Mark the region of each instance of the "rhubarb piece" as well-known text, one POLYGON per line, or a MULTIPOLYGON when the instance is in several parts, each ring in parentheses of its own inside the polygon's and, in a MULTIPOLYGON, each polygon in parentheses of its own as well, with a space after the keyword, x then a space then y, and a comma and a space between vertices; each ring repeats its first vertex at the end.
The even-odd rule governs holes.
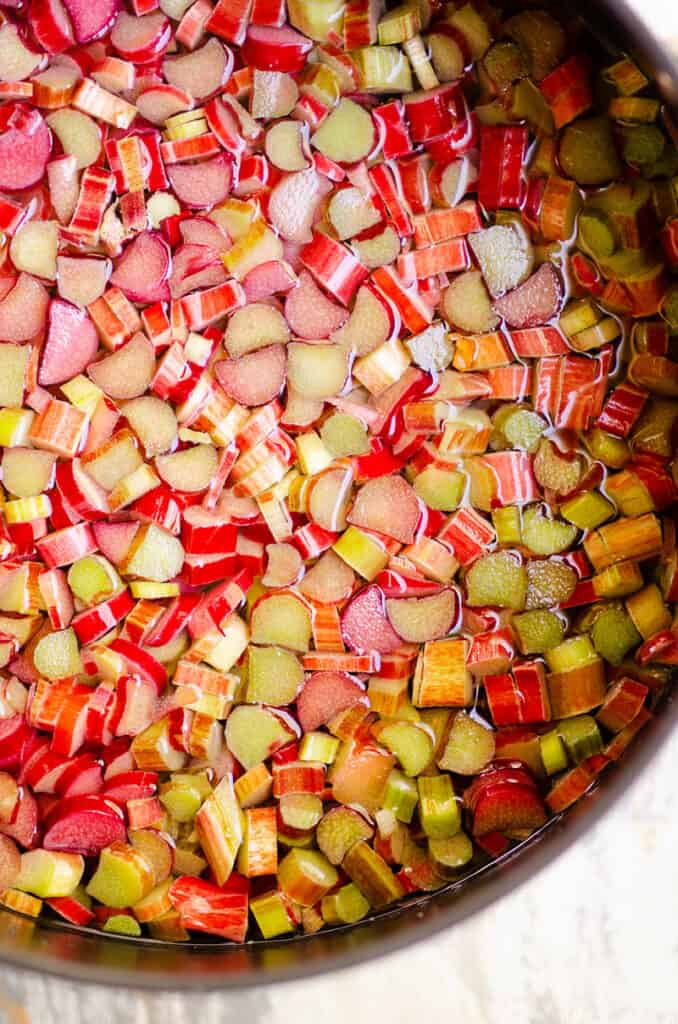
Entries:
POLYGON ((348 518, 353 525, 381 532, 405 544, 412 543, 420 513, 418 501, 414 492, 402 478, 395 476, 387 476, 365 483, 358 493, 348 518), (397 517, 394 517, 394 509, 398 509, 397 517))
MULTIPOLYGON (((37 335, 43 328, 47 319, 49 300, 48 293, 40 282, 28 274, 21 273, 13 286, 0 301, 0 337, 7 342, 21 342, 37 335)), ((1 150, 2 140, 0 137, 0 162, 2 157, 1 150)))
POLYGON ((541 325, 552 319, 558 312, 562 299, 562 286, 557 272, 551 263, 545 263, 526 281, 517 288, 494 302, 493 309, 500 314, 511 327, 523 329, 541 325))
POLYGON ((442 309, 445 319, 456 328, 473 333, 485 333, 493 330, 499 324, 499 317, 493 310, 480 272, 476 270, 469 270, 455 277, 444 293, 442 301, 442 309))
POLYGON ((228 719, 226 727, 226 742, 229 749, 240 763, 247 769, 252 768, 295 737, 291 724, 281 715, 255 705, 243 705, 235 708, 228 719))
POLYGON ((483 723, 476 720, 465 712, 459 712, 455 715, 445 747, 437 761, 439 767, 447 771, 463 775, 474 775, 481 771, 493 758, 495 753, 495 738, 493 732, 483 723))
POLYGON ((10 244, 10 257, 16 269, 52 281, 56 279, 56 261, 58 238, 58 224, 54 221, 30 221, 19 227, 10 244))
POLYGON ((341 390, 345 382, 347 370, 345 353, 334 345, 308 344, 293 342, 288 347, 288 381, 299 395, 313 399, 324 399, 335 395, 341 390))
POLYGON ((131 399, 142 395, 150 384, 155 368, 154 350, 151 342, 140 333, 135 335, 119 350, 88 366, 88 377, 113 399, 131 399))
POLYGON ((236 311, 230 318, 223 342, 229 354, 233 359, 273 344, 285 344, 289 338, 289 330, 281 314, 272 307, 261 304, 254 304, 241 311, 236 311))
POLYGON ((345 642, 350 650, 360 653, 374 650, 380 653, 388 653, 397 649, 401 643, 401 639, 390 624, 386 614, 386 610, 383 594, 378 587, 372 586, 363 590, 351 601, 342 614, 342 634, 345 642))
POLYGON ((99 0, 92 4, 84 4, 79 0, 65 0, 65 6, 71 21, 76 39, 80 43, 88 43, 102 35, 109 29, 115 18, 119 7, 117 0, 99 0))
POLYGON ((454 590, 448 589, 435 596, 418 598, 392 598, 387 600, 386 607, 389 620, 402 640, 412 643, 422 643, 442 637, 451 632, 458 614, 458 599, 454 590))
POLYGON ((281 862, 278 869, 278 878, 282 891, 292 900, 304 906, 312 906, 332 889, 338 881, 338 874, 336 870, 322 854, 312 850, 295 849, 290 851, 281 862))
POLYGON ((0 136, 0 189, 24 189, 36 184, 43 177, 52 146, 49 129, 37 109, 30 109, 30 113, 23 113, 18 107, 7 119, 3 119, 3 130, 0 136))
MULTIPOLYGON (((96 122, 84 112, 68 108, 64 108, 51 113, 46 119, 50 129, 55 133, 66 155, 74 157, 78 171, 95 163, 101 150, 101 132, 96 122)), ((48 170, 53 167, 53 162, 48 165, 48 170)))
POLYGON ((43 350, 38 382, 43 386, 62 383, 86 369, 95 356, 98 346, 98 340, 94 326, 86 313, 67 303, 56 300, 50 303, 48 336, 43 350))
POLYGON ((527 585, 527 577, 525 568, 516 552, 502 551, 486 555, 474 563, 469 570, 466 577, 466 583, 468 595, 468 603, 473 606, 494 605, 501 607, 508 607, 519 611, 525 606, 527 585))
POLYGON ((533 258, 530 243, 521 227, 513 223, 507 225, 495 225, 470 235, 468 241, 477 259, 488 290, 491 296, 496 299, 520 285, 528 276, 532 268, 533 258))
POLYGON ((297 711, 302 728, 307 732, 331 721, 336 715, 358 703, 362 704, 366 703, 364 690, 351 676, 342 672, 315 672, 308 676, 297 698, 297 711))
POLYGON ((231 162, 223 156, 217 156, 197 164, 174 164, 166 170, 175 194, 182 202, 195 209, 208 208, 222 201, 230 192, 232 181, 231 162))
POLYGON ((375 130, 373 120, 368 112, 351 100, 342 98, 334 109, 311 138, 311 144, 326 157, 340 163, 355 163, 367 157, 375 146, 375 130))
POLYGON ((61 801, 53 808, 48 817, 43 842, 45 849, 61 850, 88 856, 96 855, 105 847, 124 840, 126 834, 123 814, 112 802, 100 796, 88 795, 69 798, 61 801))
POLYGON ((619 177, 621 169, 612 134, 609 120, 605 117, 581 118, 565 128, 560 141, 559 158, 563 171, 581 185, 591 186, 602 185, 619 177))
POLYGON ((293 332, 300 338, 323 339, 337 332, 347 318, 346 311, 337 305, 321 292, 309 273, 305 271, 300 274, 296 287, 288 293, 285 303, 285 316, 293 332))
POLYGON ((143 232, 127 248, 118 262, 111 278, 111 284, 120 288, 130 300, 142 303, 150 303, 169 298, 166 282, 169 273, 169 250, 165 242, 156 234, 143 232))

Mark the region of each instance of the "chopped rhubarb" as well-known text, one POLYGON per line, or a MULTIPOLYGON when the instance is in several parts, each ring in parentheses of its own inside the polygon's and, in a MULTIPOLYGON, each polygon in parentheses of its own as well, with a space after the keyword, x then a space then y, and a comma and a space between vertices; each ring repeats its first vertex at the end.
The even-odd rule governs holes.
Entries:
POLYGON ((529 8, 505 16, 483 4, 404 4, 385 11, 378 0, 129 0, 6 0, 0 23, 0 457, 0 887, 3 905, 36 917, 46 905, 72 925, 171 941, 247 941, 354 923, 393 902, 458 882, 480 854, 498 858, 579 799, 650 718, 678 662, 675 445, 678 366, 670 339, 678 328, 675 151, 650 83, 627 56, 598 68, 595 55, 569 50, 570 33, 552 15, 529 8))

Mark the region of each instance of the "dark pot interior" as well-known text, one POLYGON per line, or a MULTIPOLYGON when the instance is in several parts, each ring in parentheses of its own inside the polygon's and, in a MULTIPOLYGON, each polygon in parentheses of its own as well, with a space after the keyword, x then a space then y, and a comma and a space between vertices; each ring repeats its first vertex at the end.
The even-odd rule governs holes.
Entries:
MULTIPOLYGON (((654 751, 669 738, 678 718, 678 705, 668 699, 619 766, 613 766, 594 789, 572 811, 550 821, 542 830, 498 860, 433 895, 413 897, 409 902, 355 926, 331 929, 312 936, 269 942, 254 941, 238 946, 228 943, 169 944, 149 939, 121 939, 54 922, 36 922, 10 911, 0 910, 0 963, 87 982, 168 990, 234 988, 298 979, 351 965, 393 951, 459 923, 524 882, 563 851, 598 820, 641 771, 653 771, 654 751)), ((573 15, 584 18, 603 47, 629 50, 656 79, 667 102, 678 108, 678 70, 667 41, 649 31, 625 0, 591 0, 571 6, 573 15)))

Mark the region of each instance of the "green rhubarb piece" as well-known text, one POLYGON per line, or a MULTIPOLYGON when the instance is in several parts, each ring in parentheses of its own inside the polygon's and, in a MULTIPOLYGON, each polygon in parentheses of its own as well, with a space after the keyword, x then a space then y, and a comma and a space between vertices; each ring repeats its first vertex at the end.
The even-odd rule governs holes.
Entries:
POLYGON ((461 826, 461 819, 459 805, 455 795, 451 777, 446 774, 436 776, 420 776, 417 781, 420 801, 419 816, 423 830, 429 838, 438 839, 448 838, 456 834, 461 826))
POLYGON ((660 128, 654 124, 642 124, 625 128, 623 135, 623 158, 629 164, 643 167, 654 164, 661 159, 666 143, 666 138, 660 128))
POLYGON ((597 305, 591 300, 587 298, 573 300, 567 303, 559 318, 559 325, 562 331, 570 338, 580 332, 593 326, 601 320, 601 312, 597 305))
POLYGON ((530 75, 535 81, 540 81, 562 61, 567 44, 567 38, 563 26, 545 10, 522 10, 508 19, 503 26, 504 33, 517 42, 525 56, 530 75))
POLYGON ((577 535, 577 528, 561 520, 548 518, 537 507, 533 506, 523 510, 522 539, 524 546, 536 555, 551 555, 565 551, 572 545, 577 535))
POLYGON ((136 905, 152 888, 153 876, 150 867, 141 855, 124 844, 118 843, 101 851, 98 865, 87 886, 87 893, 96 900, 108 907, 121 908, 136 905))
POLYGON ((598 660, 596 651, 587 633, 570 637, 546 653, 546 659, 550 673, 562 673, 575 668, 579 668, 598 660))
POLYGON ((602 739, 596 719, 589 715, 580 715, 559 721, 557 728, 559 734, 566 748, 570 759, 576 764, 601 751, 603 746, 602 739))
POLYGON ((614 603, 608 605, 601 610, 597 616, 591 630, 591 636, 595 649, 602 658, 614 665, 621 663, 628 652, 639 644, 642 639, 625 609, 622 605, 614 603))
POLYGON ((573 524, 580 529, 594 529, 610 518, 615 514, 615 506, 597 490, 590 490, 576 496, 560 506, 560 512, 564 519, 573 524))
POLYGON ((370 912, 370 904, 355 883, 351 882, 343 886, 335 892, 324 897, 321 902, 321 913, 325 922, 329 924, 353 924, 364 918, 370 912))
POLYGON ((448 470, 433 466, 429 466, 416 476, 413 485, 415 492, 430 508, 441 511, 453 511, 458 507, 462 500, 466 486, 466 477, 464 473, 456 470, 448 470))
POLYGON ((303 831, 314 828, 322 818, 323 810, 322 800, 316 794, 306 793, 293 793, 284 795, 279 798, 279 809, 282 820, 286 826, 303 831))
POLYGON ((521 545, 521 512, 517 506, 506 506, 492 511, 491 516, 497 537, 497 541, 500 546, 513 547, 521 545))
POLYGON ((529 78, 525 78, 515 84, 511 94, 510 111, 511 117, 517 120, 526 121, 536 135, 553 135, 555 128, 553 114, 543 95, 536 85, 529 78))
POLYGON ((82 855, 76 854, 36 849, 25 852, 21 855, 21 866, 19 875, 14 880, 14 888, 41 898, 64 897, 72 895, 79 885, 85 865, 82 855))
POLYGON ((284 901, 279 891, 275 890, 252 899, 249 906, 251 912, 264 939, 270 939, 293 932, 295 928, 286 908, 284 901))
POLYGON ((429 838, 428 843, 429 853, 437 870, 445 876, 453 876, 458 870, 466 865, 473 857, 473 845, 467 834, 461 831, 455 835, 447 838, 429 838))
POLYGON ((122 586, 120 578, 111 563, 101 555, 94 554, 83 557, 71 565, 67 575, 67 582, 74 596, 88 606, 98 603, 107 599, 122 586))
POLYGON ((609 119, 604 115, 579 119, 566 127, 562 133, 559 154, 560 163, 565 174, 581 185, 595 186, 605 184, 619 177, 622 172, 609 119))
POLYGON ((674 283, 668 288, 661 307, 661 314, 667 323, 672 334, 678 333, 678 288, 674 283))
POLYGON ((528 611, 537 608, 549 608, 568 600, 574 591, 577 581, 577 576, 574 570, 563 561, 554 558, 541 560, 530 560, 527 565, 527 593, 525 606, 528 611))
MULTIPOLYGON (((678 153, 673 145, 665 145, 661 155, 656 161, 641 165, 641 172, 646 179, 669 179, 675 176, 678 172, 678 153)), ((658 219, 661 221, 667 219, 659 214, 658 219)), ((662 185, 666 183, 660 181, 655 183, 662 185)))
POLYGON ((436 762, 440 768, 461 775, 474 775, 481 771, 495 756, 496 744, 494 731, 485 724, 466 712, 459 712, 455 715, 444 750, 436 762))
POLYGON ((596 426, 595 427, 582 436, 583 441, 593 458, 600 460, 606 466, 613 469, 620 469, 631 459, 631 453, 628 442, 624 439, 607 433, 596 426))
POLYGON ((103 925, 103 932, 111 933, 135 937, 140 937, 142 933, 141 927, 134 917, 128 914, 115 914, 108 918, 103 925))
POLYGON ((373 829, 363 814, 354 808, 342 805, 338 805, 327 812, 319 824, 316 831, 316 841, 319 848, 332 864, 337 865, 341 864, 347 851, 357 842, 363 840, 370 840, 373 834, 373 829))
POLYGON ((414 777, 420 774, 430 762, 433 751, 433 739, 427 730, 407 721, 395 721, 380 728, 378 734, 378 741, 396 756, 405 774, 410 777, 414 777))
POLYGON ((370 451, 369 440, 366 427, 358 418, 341 412, 335 412, 324 422, 320 429, 320 437, 325 446, 335 458, 364 454, 370 451))
POLYGON ((533 450, 547 427, 547 423, 543 417, 537 413, 527 409, 519 408, 513 412, 502 424, 502 430, 507 442, 511 448, 515 448, 527 451, 533 450))
POLYGON ((517 611, 523 610, 525 604, 527 581, 526 570, 519 555, 515 552, 504 550, 491 553, 479 559, 471 566, 466 575, 467 601, 470 606, 482 606, 491 605, 510 608, 517 611))
POLYGON ((393 769, 387 778, 383 801, 383 808, 391 810, 398 820, 405 823, 411 822, 419 797, 417 783, 397 769, 393 769))
POLYGON ((565 624, 561 618, 553 612, 541 609, 536 609, 514 616, 513 624, 518 636, 518 642, 521 653, 526 654, 533 654, 542 653, 562 642, 565 631, 565 624))
POLYGON ((159 797, 160 801, 174 820, 180 823, 192 821, 203 802, 213 792, 205 771, 196 774, 180 773, 174 773, 171 780, 161 785, 159 797))
POLYGON ((295 698, 303 683, 304 676, 301 661, 293 652, 276 646, 264 647, 250 645, 248 653, 246 698, 249 703, 263 703, 274 706, 283 706, 291 703, 295 698))
POLYGON ((299 746, 299 761, 314 761, 326 764, 332 764, 338 752, 340 741, 334 736, 318 731, 312 731, 304 734, 299 746))
POLYGON ((678 416, 678 403, 674 400, 653 398, 645 407, 632 432, 631 439, 633 444, 643 451, 668 459, 673 455, 673 447, 672 438, 673 426, 678 416))
POLYGON ((569 762, 565 745, 559 734, 558 729, 554 729, 549 732, 539 737, 540 753, 544 769, 547 775, 553 775, 565 770, 568 766, 569 762))
POLYGON ((506 40, 502 40, 492 44, 484 56, 482 63, 482 68, 493 84, 498 92, 503 92, 514 82, 525 77, 528 71, 522 51, 517 44, 506 40))
POLYGON ((617 245, 614 231, 609 219, 604 211, 592 208, 583 210, 580 214, 578 223, 579 235, 579 240, 582 246, 586 250, 595 258, 607 258, 615 252, 617 245))

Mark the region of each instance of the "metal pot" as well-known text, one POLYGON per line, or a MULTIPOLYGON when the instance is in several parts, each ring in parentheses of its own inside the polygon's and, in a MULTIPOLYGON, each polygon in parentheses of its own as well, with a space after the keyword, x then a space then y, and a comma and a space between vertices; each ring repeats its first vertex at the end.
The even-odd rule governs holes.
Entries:
MULTIPOLYGON (((124 1002, 126 987, 167 992, 247 988, 284 980, 298 979, 356 964, 409 945, 464 920, 524 882, 576 841, 626 791, 629 778, 642 770, 651 771, 656 749, 666 741, 678 720, 678 704, 667 701, 619 766, 610 768, 597 788, 568 813, 554 820, 503 859, 478 870, 473 877, 453 884, 433 895, 422 896, 356 926, 332 929, 313 936, 270 942, 253 941, 241 946, 224 943, 167 944, 149 939, 122 939, 56 923, 37 922, 0 909, 0 965, 63 979, 114 986, 117 991, 104 998, 112 1019, 136 1020, 136 1004, 124 1002)), ((655 78, 666 102, 678 111, 678 8, 668 0, 662 0, 661 23, 649 23, 643 0, 589 0, 572 6, 572 17, 583 17, 603 46, 628 50, 655 78)), ((48 997, 47 1002, 59 1007, 61 1020, 91 1019, 84 1004, 67 1008, 62 996, 73 988, 63 985, 60 998, 48 997)), ((163 1003, 162 1020, 167 1024, 174 1019, 171 1003, 163 1003)), ((0 1015, 11 1006, 0 994, 0 1015)), ((177 999, 177 1021, 186 1017, 177 999)), ((37 983, 27 975, 24 992, 37 983)), ((201 1020, 218 1019, 201 1011, 201 1020)), ((95 1018, 103 1024, 98 1003, 95 1018)))

